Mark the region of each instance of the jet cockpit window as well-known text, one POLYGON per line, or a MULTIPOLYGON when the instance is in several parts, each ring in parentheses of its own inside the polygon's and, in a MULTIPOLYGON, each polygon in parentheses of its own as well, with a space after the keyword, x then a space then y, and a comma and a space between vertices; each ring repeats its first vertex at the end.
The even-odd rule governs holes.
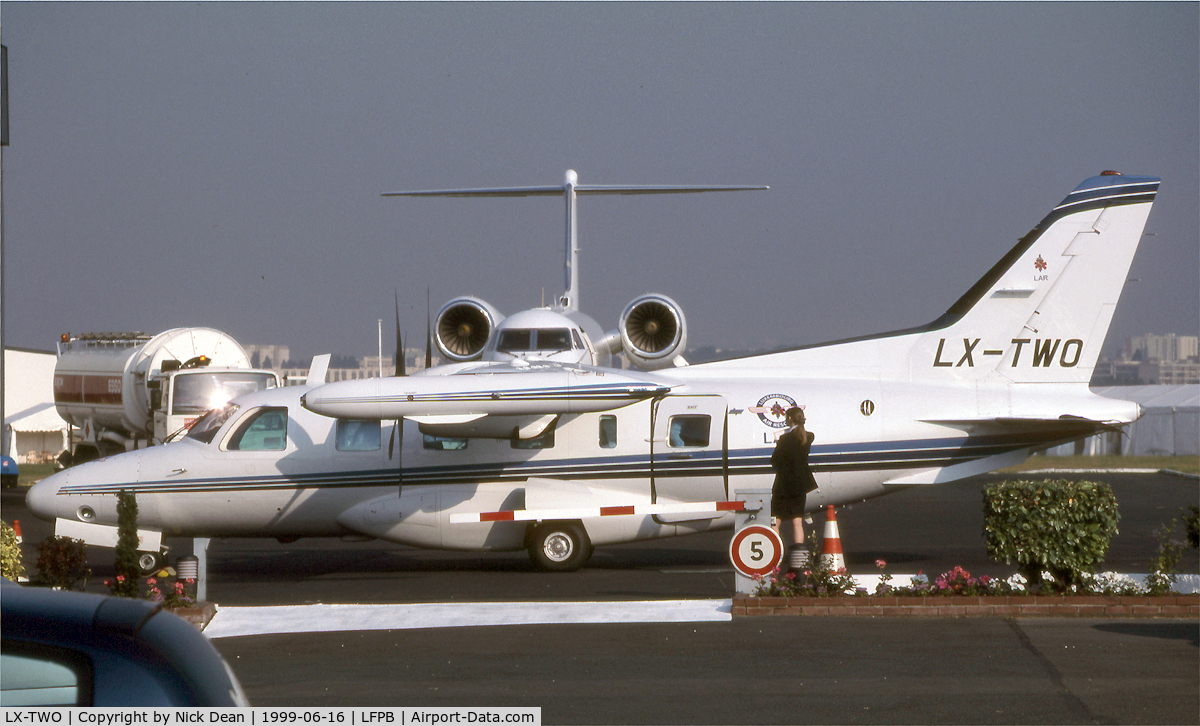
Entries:
POLYGON ((188 432, 187 437, 209 444, 223 424, 235 413, 239 410, 239 406, 232 404, 228 404, 223 407, 211 410, 197 421, 188 432))
POLYGON ((709 446, 710 415, 684 415, 672 416, 669 425, 669 446, 674 447, 698 447, 709 446))
POLYGON ((533 331, 529 329, 509 329, 501 331, 497 344, 497 350, 504 352, 523 352, 532 350, 533 340, 533 331))
POLYGON ((539 329, 537 332, 537 349, 545 351, 550 350, 570 350, 572 346, 570 334, 570 329, 539 329))
POLYGON ((356 420, 338 419, 337 424, 336 449, 340 451, 378 451, 381 447, 381 426, 379 420, 356 420))
MULTIPOLYGON (((559 351, 572 349, 572 330, 567 328, 521 329, 514 328, 501 331, 497 341, 496 349, 501 352, 515 353, 533 351, 559 351)), ((574 347, 582 348, 581 344, 574 347)))
POLYGON ((282 450, 286 449, 287 425, 287 408, 264 408, 247 416, 230 439, 227 448, 231 450, 250 451, 261 451, 282 450))

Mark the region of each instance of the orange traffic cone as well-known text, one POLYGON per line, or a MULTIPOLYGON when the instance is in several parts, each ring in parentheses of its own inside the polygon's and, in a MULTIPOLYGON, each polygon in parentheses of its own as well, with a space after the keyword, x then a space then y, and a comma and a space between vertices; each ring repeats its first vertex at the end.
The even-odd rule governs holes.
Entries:
POLYGON ((23 544, 23 538, 20 525, 19 520, 13 520, 13 528, 15 536, 16 543, 19 545, 23 544))
POLYGON ((826 520, 822 542, 821 563, 824 568, 833 572, 845 569, 845 561, 837 525, 834 505, 828 505, 826 512, 826 520))

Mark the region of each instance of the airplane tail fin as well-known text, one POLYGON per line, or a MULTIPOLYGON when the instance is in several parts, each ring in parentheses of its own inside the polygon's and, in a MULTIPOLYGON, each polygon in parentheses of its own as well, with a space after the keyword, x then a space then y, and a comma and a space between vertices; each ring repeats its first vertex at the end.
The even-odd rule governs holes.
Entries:
POLYGON ((1080 382, 1086 385, 1092 374, 1160 182, 1159 178, 1127 176, 1107 171, 1080 184, 937 321, 929 325, 914 343, 909 362, 913 376, 922 378, 950 376, 968 379, 998 374, 1016 383, 1080 382))

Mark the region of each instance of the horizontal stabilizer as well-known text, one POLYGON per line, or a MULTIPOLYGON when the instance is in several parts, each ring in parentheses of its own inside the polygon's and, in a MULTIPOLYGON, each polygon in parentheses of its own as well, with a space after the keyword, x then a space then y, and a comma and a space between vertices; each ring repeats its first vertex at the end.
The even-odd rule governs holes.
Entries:
POLYGON ((1020 449, 1015 451, 944 467, 932 468, 884 481, 884 486, 904 486, 927 485, 946 483, 1016 465, 1023 463, 1028 458, 1028 450, 1020 449))
POLYGON ((951 419, 925 420, 921 422, 954 428, 970 432, 977 432, 982 429, 994 430, 1017 429, 1024 431, 1035 430, 1083 436, 1106 431, 1122 431, 1121 427, 1129 421, 1099 421, 1077 416, 1064 415, 1058 418, 1014 417, 1003 417, 953 420, 951 419))

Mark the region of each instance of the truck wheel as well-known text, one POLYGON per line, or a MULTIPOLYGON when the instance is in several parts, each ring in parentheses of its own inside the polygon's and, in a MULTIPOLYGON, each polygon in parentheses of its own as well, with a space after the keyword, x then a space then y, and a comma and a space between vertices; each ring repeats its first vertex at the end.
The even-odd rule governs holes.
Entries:
POLYGON ((551 522, 538 525, 532 530, 529 541, 528 550, 531 559, 536 566, 543 570, 565 572, 578 570, 591 556, 593 548, 585 531, 580 524, 571 522, 551 522))
POLYGON ((148 575, 158 571, 166 564, 166 557, 163 553, 145 552, 138 552, 138 564, 141 574, 148 575))

